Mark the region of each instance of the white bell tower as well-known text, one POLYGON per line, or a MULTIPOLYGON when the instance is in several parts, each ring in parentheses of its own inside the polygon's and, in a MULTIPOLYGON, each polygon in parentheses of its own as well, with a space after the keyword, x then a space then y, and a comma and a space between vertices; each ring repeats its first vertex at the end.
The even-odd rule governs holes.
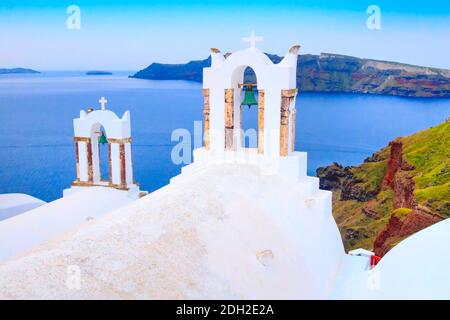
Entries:
MULTIPOLYGON (((229 162, 250 163, 258 165, 264 172, 283 175, 290 179, 297 181, 306 177, 306 153, 295 151, 295 136, 296 114, 295 102, 298 90, 296 85, 297 57, 300 46, 296 45, 289 49, 282 61, 276 64, 271 61, 268 56, 256 47, 256 42, 264 40, 252 31, 250 36, 242 39, 251 45, 246 49, 224 55, 216 48, 211 49, 211 66, 203 69, 204 121, 204 147, 194 150, 194 159, 193 168, 212 163, 229 162), (257 107, 258 111, 257 148, 245 148, 243 143, 244 135, 242 128, 242 108, 243 88, 250 84, 244 84, 244 72, 249 66, 256 74, 256 84, 251 85, 257 89, 258 95, 257 107)), ((183 168, 185 172, 191 168, 183 168)))
POLYGON ((74 138, 76 153, 76 167, 77 177, 71 186, 78 187, 101 186, 115 188, 121 190, 127 190, 139 194, 139 186, 134 182, 132 157, 130 112, 126 111, 121 119, 112 111, 106 109, 107 100, 103 96, 99 101, 102 109, 94 111, 91 107, 86 111, 80 110, 80 117, 74 120, 74 138), (101 177, 100 144, 108 143, 108 165, 109 177, 105 178, 101 177))

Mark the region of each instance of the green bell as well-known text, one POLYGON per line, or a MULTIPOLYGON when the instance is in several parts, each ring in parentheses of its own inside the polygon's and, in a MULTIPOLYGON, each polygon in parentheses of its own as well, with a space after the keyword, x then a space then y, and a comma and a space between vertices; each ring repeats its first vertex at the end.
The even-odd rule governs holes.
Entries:
POLYGON ((104 131, 102 131, 100 136, 98 142, 103 145, 104 144, 108 142, 107 138, 104 131))
POLYGON ((254 91, 252 87, 253 86, 245 85, 244 84, 245 90, 245 92, 244 99, 241 104, 242 105, 246 105, 250 108, 253 105, 257 105, 258 103, 255 97, 254 91))

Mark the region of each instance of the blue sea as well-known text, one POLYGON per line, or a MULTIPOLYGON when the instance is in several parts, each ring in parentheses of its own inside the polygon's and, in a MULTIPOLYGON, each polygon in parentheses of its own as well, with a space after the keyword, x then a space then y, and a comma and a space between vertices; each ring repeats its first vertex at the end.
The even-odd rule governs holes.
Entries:
MULTIPOLYGON (((107 107, 121 116, 128 109, 131 113, 133 144, 133 158, 135 178, 143 190, 153 191, 167 184, 171 178, 180 172, 182 166, 173 164, 171 160, 171 151, 176 142, 170 141, 173 129, 184 128, 193 131, 195 120, 202 121, 203 100, 200 83, 181 81, 159 81, 132 79, 128 78, 131 72, 116 72, 111 76, 86 76, 84 72, 46 72, 34 75, 0 75, 0 193, 25 193, 47 201, 56 200, 75 178, 75 151, 73 139, 73 119, 78 117, 81 109, 99 106, 98 101, 102 95, 109 101, 107 107)), ((346 165, 356 165, 393 139, 440 123, 450 116, 450 99, 416 99, 369 95, 301 93, 297 98, 297 117, 296 150, 309 152, 308 169, 310 175, 314 175, 317 167, 336 162, 346 165)), ((244 128, 256 128, 257 120, 256 108, 245 108, 243 118, 244 128)))

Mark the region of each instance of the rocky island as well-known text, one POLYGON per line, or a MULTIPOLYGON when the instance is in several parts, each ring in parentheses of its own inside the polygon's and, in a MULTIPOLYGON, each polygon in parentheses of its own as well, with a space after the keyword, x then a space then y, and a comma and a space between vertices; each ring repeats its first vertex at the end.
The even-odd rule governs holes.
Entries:
POLYGON ((104 71, 89 71, 85 73, 87 74, 85 75, 110 75, 114 74, 112 72, 104 71))
MULTIPOLYGON (((401 63, 359 58, 336 54, 322 53, 318 55, 309 54, 299 55, 297 65, 297 85, 300 91, 307 92, 332 92, 363 93, 409 97, 421 97, 425 98, 436 97, 450 97, 450 70, 410 65, 401 63)), ((133 78, 160 80, 179 80, 202 81, 202 68, 210 66, 211 61, 209 57, 203 60, 191 61, 185 64, 166 64, 154 63, 130 77, 133 78)), ((282 56, 266 54, 275 63, 281 62, 282 56)), ((248 73, 247 81, 253 81, 252 76, 248 73)))
POLYGON ((375 254, 382 256, 399 242, 412 234, 446 218, 450 218, 450 117, 447 121, 435 127, 427 129, 406 137, 397 138, 387 146, 366 159, 359 167, 344 167, 336 163, 326 167, 319 168, 317 172, 322 189, 333 190, 333 214, 340 229, 344 244, 347 250, 361 247, 374 250, 375 254))
POLYGON ((41 72, 35 70, 23 68, 0 68, 0 74, 37 74, 41 72))

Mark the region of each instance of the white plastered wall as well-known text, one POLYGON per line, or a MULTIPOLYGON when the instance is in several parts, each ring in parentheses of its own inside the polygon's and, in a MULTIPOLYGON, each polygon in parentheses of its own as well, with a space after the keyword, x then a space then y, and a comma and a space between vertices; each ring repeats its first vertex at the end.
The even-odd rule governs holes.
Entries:
POLYGON ((130 185, 134 183, 132 164, 132 158, 131 143, 126 143, 125 146, 125 153, 126 173, 126 181, 127 185, 130 185))
POLYGON ((111 175, 113 184, 118 185, 121 183, 120 162, 120 149, 119 144, 115 143, 111 144, 111 163, 112 171, 111 175))
POLYGON ((86 142, 82 141, 77 141, 78 147, 78 153, 80 161, 79 162, 79 175, 80 181, 88 181, 88 168, 87 161, 81 161, 81 159, 87 159, 87 149, 86 142))

